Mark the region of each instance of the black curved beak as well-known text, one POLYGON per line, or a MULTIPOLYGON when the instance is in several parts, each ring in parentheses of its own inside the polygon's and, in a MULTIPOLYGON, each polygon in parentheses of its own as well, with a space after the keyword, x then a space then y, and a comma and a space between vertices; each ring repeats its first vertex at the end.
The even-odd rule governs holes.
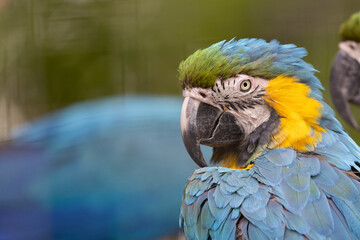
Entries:
POLYGON ((243 129, 234 116, 234 115, 227 111, 223 111, 206 103, 201 102, 190 97, 186 97, 183 103, 181 114, 181 131, 183 140, 186 148, 189 154, 196 164, 202 167, 206 167, 207 165, 200 148, 200 144, 202 144, 213 147, 218 147, 236 144, 241 142, 244 138, 244 133, 243 129))
POLYGON ((349 102, 360 105, 360 65, 355 59, 351 58, 348 54, 341 50, 340 49, 335 58, 334 62, 332 66, 330 78, 330 89, 332 100, 337 110, 342 118, 349 124, 356 129, 360 131, 360 128, 355 119, 350 109, 349 102))

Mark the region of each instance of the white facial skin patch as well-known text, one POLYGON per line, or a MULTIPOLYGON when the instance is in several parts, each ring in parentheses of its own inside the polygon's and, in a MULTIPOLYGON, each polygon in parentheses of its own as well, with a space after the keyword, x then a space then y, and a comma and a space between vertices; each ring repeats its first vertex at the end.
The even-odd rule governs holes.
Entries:
POLYGON ((201 88, 185 88, 183 91, 183 98, 190 97, 218 108, 223 111, 229 111, 233 114, 244 129, 246 136, 252 132, 263 123, 269 120, 271 113, 271 108, 267 105, 263 99, 265 92, 264 88, 268 85, 269 80, 253 77, 243 74, 239 74, 234 77, 223 80, 217 80, 212 88, 205 89, 201 88))
POLYGON ((360 43, 357 43, 353 41, 345 41, 340 43, 339 44, 339 49, 340 49, 345 52, 351 57, 357 61, 360 65, 360 43))

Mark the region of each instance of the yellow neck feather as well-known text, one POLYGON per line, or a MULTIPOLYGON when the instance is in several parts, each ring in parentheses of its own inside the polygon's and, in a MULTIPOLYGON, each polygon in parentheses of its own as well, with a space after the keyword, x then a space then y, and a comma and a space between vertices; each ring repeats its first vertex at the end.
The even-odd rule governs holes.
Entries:
POLYGON ((265 100, 279 115, 281 117, 278 132, 272 136, 272 148, 285 148, 289 147, 299 151, 304 151, 313 150, 316 145, 321 139, 321 132, 325 131, 318 123, 322 110, 322 104, 317 100, 309 96, 311 89, 305 84, 299 82, 297 78, 293 77, 289 77, 281 75, 269 81, 269 83, 265 88, 266 92, 265 100))
POLYGON ((240 170, 246 170, 250 169, 255 165, 253 164, 249 164, 245 167, 243 167, 237 166, 237 157, 235 156, 228 156, 227 158, 223 159, 219 166, 229 168, 240 170))

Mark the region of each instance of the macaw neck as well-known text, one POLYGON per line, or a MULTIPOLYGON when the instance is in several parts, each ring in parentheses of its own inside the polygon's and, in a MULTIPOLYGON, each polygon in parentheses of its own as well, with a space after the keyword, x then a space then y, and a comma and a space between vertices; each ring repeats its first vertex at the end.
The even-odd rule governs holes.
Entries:
POLYGON ((277 130, 279 126, 280 122, 280 118, 277 113, 273 110, 271 113, 269 120, 262 124, 258 127, 250 134, 246 137, 244 141, 239 145, 228 146, 222 147, 213 147, 213 155, 211 159, 211 162, 216 165, 224 167, 243 170, 248 169, 251 164, 251 162, 263 152, 271 142, 271 137, 277 130))

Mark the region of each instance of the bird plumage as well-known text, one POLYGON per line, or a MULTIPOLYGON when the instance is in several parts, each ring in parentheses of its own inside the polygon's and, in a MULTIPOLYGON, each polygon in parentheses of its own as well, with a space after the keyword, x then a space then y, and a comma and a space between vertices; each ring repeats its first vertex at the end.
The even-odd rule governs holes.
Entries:
MULTIPOLYGON (((222 136, 217 131, 237 124, 240 132, 245 129, 242 118, 257 112, 256 108, 238 109, 222 108, 215 97, 199 97, 199 91, 208 96, 211 90, 191 78, 198 76, 191 73, 197 66, 188 67, 190 72, 179 76, 187 76, 183 81, 185 101, 183 107, 182 117, 188 120, 188 124, 182 124, 182 132, 185 145, 195 162, 203 163, 193 151, 198 151, 188 145, 193 143, 189 138, 197 136, 196 144, 207 144, 215 148, 221 148, 225 151, 234 151, 239 155, 234 158, 237 163, 233 165, 222 165, 228 155, 216 155, 216 165, 196 170, 188 180, 184 190, 180 218, 180 224, 184 229, 187 239, 305 239, 340 239, 360 239, 360 181, 353 171, 359 171, 360 149, 344 130, 336 119, 332 110, 322 99, 320 82, 314 75, 314 67, 300 59, 306 55, 305 49, 289 45, 281 45, 276 41, 267 42, 257 39, 243 39, 238 41, 222 42, 211 46, 230 58, 246 58, 237 63, 255 67, 244 72, 240 66, 229 76, 217 75, 213 84, 225 85, 222 96, 226 95, 227 82, 232 82, 251 81, 255 90, 262 87, 259 77, 268 81, 263 98, 263 102, 279 121, 272 120, 273 114, 249 134, 237 135, 243 137, 238 143, 225 129, 222 136), (218 109, 220 117, 215 120, 213 133, 208 137, 206 132, 193 130, 198 126, 211 120, 201 120, 206 117, 205 104, 218 109), (234 116, 237 121, 229 121, 222 126, 222 118, 225 114, 234 116), (248 152, 252 153, 245 162, 246 170, 240 157, 248 152), (248 143, 250 138, 254 147, 237 147, 248 143), (258 68, 265 68, 258 74, 252 75, 258 68), (279 132, 285 134, 288 138, 279 137, 279 132), (265 140, 259 137, 271 133, 265 140), (299 121, 303 121, 304 128, 299 127, 299 121), (221 141, 216 139, 217 135, 221 136, 221 141), (300 148, 299 135, 302 140, 300 148), (196 103, 199 107, 191 107, 196 103), (263 62, 267 65, 257 64, 263 62)), ((250 97, 246 92, 239 95, 239 100, 229 97, 233 105, 250 97)), ((185 59, 180 70, 184 71, 185 59)), ((214 63, 209 59, 209 65, 214 63)), ((215 91, 214 95, 219 96, 215 91)))
POLYGON ((342 41, 349 41, 360 42, 360 12, 356 12, 358 13, 355 13, 345 22, 341 25, 340 32, 340 36, 342 41))
MULTIPOLYGON (((354 153, 350 148, 355 147, 354 143, 346 138, 351 147, 341 144, 343 136, 339 137, 337 133, 328 133, 316 151, 309 155, 301 156, 291 149, 280 149, 264 151, 254 162, 254 167, 246 171, 240 171, 235 169, 212 167, 198 169, 189 179, 184 191, 184 197, 181 215, 181 224, 186 229, 185 233, 189 239, 218 239, 235 239, 239 226, 240 221, 247 225, 246 231, 242 233, 246 239, 269 239, 282 238, 289 232, 297 236, 306 236, 310 239, 323 239, 326 235, 330 239, 339 239, 335 236, 341 236, 345 239, 359 239, 360 213, 360 185, 357 179, 351 178, 338 168, 334 168, 331 164, 335 164, 346 156, 360 153, 358 147, 354 153), (319 159, 320 155, 326 159, 319 159), (327 151, 334 148, 338 149, 331 151, 327 151)), ((357 159, 351 157, 347 159, 350 163, 357 159)), ((349 169, 346 163, 341 163, 345 168, 349 169)))
POLYGON ((315 70, 312 65, 304 61, 302 58, 307 55, 307 51, 303 48, 299 48, 292 44, 281 45, 276 39, 268 43, 262 39, 241 39, 237 41, 233 39, 228 42, 224 41, 214 44, 208 48, 196 52, 180 63, 179 70, 179 79, 182 87, 188 86, 193 87, 207 88, 212 87, 217 79, 226 79, 237 74, 247 74, 256 77, 261 77, 267 79, 273 78, 283 74, 297 77, 303 83, 307 84, 311 89, 311 95, 319 100, 323 98, 320 90, 324 90, 320 82, 314 75, 315 70))

